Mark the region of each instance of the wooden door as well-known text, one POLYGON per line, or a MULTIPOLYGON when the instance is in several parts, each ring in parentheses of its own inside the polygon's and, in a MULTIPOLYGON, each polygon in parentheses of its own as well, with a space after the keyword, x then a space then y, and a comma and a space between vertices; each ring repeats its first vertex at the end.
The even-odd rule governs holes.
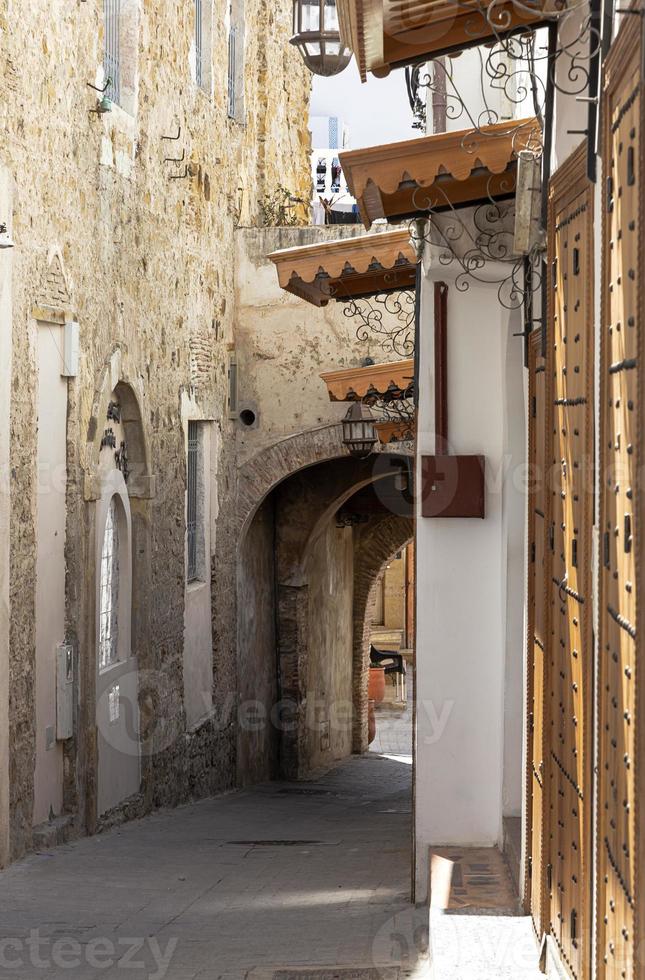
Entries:
POLYGON ((586 177, 586 145, 582 145, 553 176, 549 197, 548 249, 549 289, 547 368, 551 405, 549 423, 551 453, 548 490, 547 531, 548 598, 547 605, 547 775, 548 817, 546 824, 548 854, 547 873, 549 929, 559 949, 561 959, 576 980, 589 977, 592 924, 591 913, 592 764, 593 652, 592 539, 594 516, 593 455, 593 379, 594 347, 593 286, 594 272, 592 188, 586 177))
POLYGON ((527 775, 528 826, 525 895, 537 938, 541 939, 545 929, 545 893, 544 832, 545 809, 544 788, 545 769, 544 758, 545 719, 546 579, 545 547, 546 537, 546 474, 547 402, 545 360, 542 354, 542 333, 536 330, 529 341, 529 425, 528 436, 530 475, 528 502, 528 537, 529 559, 527 609, 528 718, 527 775))
POLYGON ((642 129, 643 125, 641 17, 627 17, 608 59, 604 75, 602 151, 604 170, 601 349, 600 518, 599 574, 598 781, 597 876, 598 887, 597 942, 599 980, 639 980, 644 976, 643 943, 643 876, 642 829, 643 786, 638 784, 643 733, 642 708, 636 697, 643 653, 638 620, 638 593, 642 586, 641 559, 643 544, 643 407, 642 248, 643 154, 642 129))

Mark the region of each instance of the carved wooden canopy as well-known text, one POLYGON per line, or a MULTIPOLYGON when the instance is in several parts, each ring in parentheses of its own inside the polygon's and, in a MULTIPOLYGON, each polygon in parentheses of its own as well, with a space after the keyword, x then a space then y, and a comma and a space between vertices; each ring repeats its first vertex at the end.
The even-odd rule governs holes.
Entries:
POLYGON ((513 197, 516 184, 517 156, 520 150, 537 148, 540 144, 540 125, 535 117, 466 130, 429 136, 402 142, 345 152, 340 157, 342 168, 351 194, 356 198, 364 224, 369 227, 378 217, 397 222, 431 211, 439 211, 513 197))
POLYGON ((394 68, 435 58, 447 54, 456 54, 468 47, 492 41, 545 23, 551 11, 562 9, 554 0, 450 0, 338 0, 341 35, 345 44, 354 51, 362 80, 371 72, 378 77, 386 76, 394 68))
POLYGON ((372 398, 376 399, 386 396, 391 398, 404 397, 410 392, 414 381, 414 359, 399 360, 399 361, 345 369, 325 373, 320 376, 326 383, 331 401, 354 401, 372 398))
POLYGON ((276 266, 281 287, 317 307, 325 306, 330 300, 343 301, 401 289, 409 289, 415 285, 416 257, 408 229, 344 239, 277 251, 267 256, 276 266))

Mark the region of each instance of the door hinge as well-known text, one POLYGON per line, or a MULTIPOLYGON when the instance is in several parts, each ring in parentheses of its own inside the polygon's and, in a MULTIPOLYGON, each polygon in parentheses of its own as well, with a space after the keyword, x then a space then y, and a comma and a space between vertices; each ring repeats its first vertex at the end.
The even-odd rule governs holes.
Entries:
POLYGON ((577 913, 575 908, 571 910, 570 929, 571 939, 574 943, 577 938, 577 913))
POLYGON ((532 878, 532 857, 530 854, 527 859, 527 871, 528 879, 531 880, 532 878))
POLYGON ((548 863, 546 866, 546 878, 547 888, 550 893, 552 890, 552 864, 548 863))

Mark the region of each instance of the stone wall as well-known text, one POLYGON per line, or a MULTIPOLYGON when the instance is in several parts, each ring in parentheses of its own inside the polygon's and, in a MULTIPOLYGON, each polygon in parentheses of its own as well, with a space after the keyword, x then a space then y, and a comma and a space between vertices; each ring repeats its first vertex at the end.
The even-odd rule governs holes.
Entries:
POLYGON ((235 486, 233 423, 226 418, 227 351, 234 343, 234 233, 240 223, 258 224, 262 198, 281 184, 309 200, 307 112, 309 78, 288 38, 291 28, 291 0, 246 0, 245 125, 226 117, 226 0, 215 0, 212 15, 212 98, 193 82, 190 70, 194 4, 134 4, 135 54, 136 116, 116 107, 104 116, 95 112, 98 96, 86 83, 102 85, 103 33, 101 0, 68 4, 55 13, 44 0, 28 4, 5 0, 0 6, 0 117, 3 127, 0 162, 14 181, 13 220, 13 375, 11 417, 10 758, 12 855, 18 856, 31 846, 35 743, 44 735, 34 725, 35 645, 34 589, 37 511, 35 322, 80 321, 80 372, 68 382, 67 445, 66 638, 74 643, 81 686, 76 738, 65 744, 65 808, 79 831, 96 826, 93 703, 95 605, 91 474, 100 419, 93 411, 117 351, 118 371, 138 395, 153 484, 133 506, 135 525, 142 530, 137 608, 140 666, 150 675, 163 674, 164 683, 151 686, 155 712, 164 719, 164 738, 144 761, 143 799, 147 807, 232 785, 235 777, 235 737, 230 727, 213 735, 212 726, 186 737, 182 701, 186 454, 180 418, 181 393, 188 390, 221 433, 213 468, 220 508, 214 521, 213 588, 214 684, 216 710, 236 688, 233 502, 235 486))
POLYGON ((331 403, 320 373, 360 365, 367 355, 379 362, 395 359, 373 341, 359 341, 356 335, 357 323, 344 315, 344 303, 330 302, 326 307, 316 308, 280 288, 275 266, 265 257, 273 251, 358 235, 364 232, 356 226, 320 227, 241 230, 237 237, 237 324, 236 337, 239 372, 239 405, 252 410, 256 419, 251 427, 238 426, 238 444, 241 462, 245 462, 263 449, 293 433, 305 431, 340 420, 347 410, 345 403, 331 403))

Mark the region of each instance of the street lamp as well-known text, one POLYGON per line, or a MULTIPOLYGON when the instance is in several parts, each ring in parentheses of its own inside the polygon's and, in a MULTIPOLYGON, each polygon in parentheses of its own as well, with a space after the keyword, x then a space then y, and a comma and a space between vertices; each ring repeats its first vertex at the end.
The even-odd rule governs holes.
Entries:
POLYGON ((353 402, 342 422, 343 428, 343 443, 348 449, 351 455, 357 458, 364 458, 368 457, 379 440, 375 425, 375 420, 371 409, 361 402, 353 402))
POLYGON ((317 75, 328 76, 336 75, 346 68, 352 57, 351 52, 341 41, 336 0, 294 0, 294 34, 289 42, 299 49, 305 63, 311 72, 317 75))

